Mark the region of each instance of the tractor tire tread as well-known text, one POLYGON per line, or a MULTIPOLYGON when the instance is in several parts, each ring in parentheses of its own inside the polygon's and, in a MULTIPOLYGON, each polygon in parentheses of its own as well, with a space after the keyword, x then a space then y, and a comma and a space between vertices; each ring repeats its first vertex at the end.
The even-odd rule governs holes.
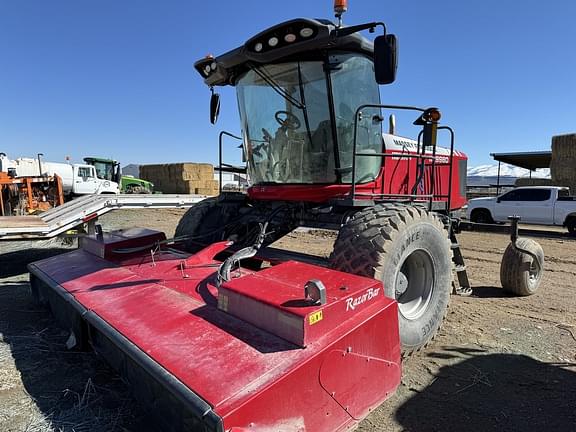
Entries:
MULTIPOLYGON (((358 212, 341 228, 332 253, 329 258, 331 267, 345 272, 374 278, 379 280, 383 279, 384 266, 392 251, 391 246, 404 229, 415 223, 426 223, 432 225, 435 229, 445 232, 445 226, 442 220, 438 215, 420 207, 395 203, 396 204, 378 204, 364 209, 358 212)), ((403 346, 403 357, 409 356, 423 349, 437 336, 447 312, 447 306, 443 312, 440 322, 422 345, 410 347, 403 346)), ((450 241, 446 232, 446 248, 451 258, 450 241)), ((450 283, 447 289, 451 291, 452 281, 452 272, 450 272, 450 283)), ((448 303, 450 297, 448 292, 448 303)))

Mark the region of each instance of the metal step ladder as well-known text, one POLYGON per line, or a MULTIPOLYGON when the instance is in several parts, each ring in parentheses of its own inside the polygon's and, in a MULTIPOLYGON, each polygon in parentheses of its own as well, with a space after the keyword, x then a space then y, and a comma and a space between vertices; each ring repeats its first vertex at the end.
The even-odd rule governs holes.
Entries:
POLYGON ((461 250, 460 245, 457 240, 455 231, 451 226, 450 233, 450 237, 452 253, 452 260, 454 264, 458 282, 453 284, 453 294, 461 296, 469 296, 472 294, 472 290, 467 273, 467 270, 461 250))

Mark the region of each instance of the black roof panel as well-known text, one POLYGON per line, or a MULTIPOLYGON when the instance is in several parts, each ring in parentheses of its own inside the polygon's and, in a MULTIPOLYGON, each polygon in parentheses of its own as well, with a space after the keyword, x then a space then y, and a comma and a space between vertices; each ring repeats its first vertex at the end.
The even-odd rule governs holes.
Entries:
POLYGON ((527 169, 532 171, 541 168, 549 168, 551 163, 552 151, 535 151, 533 152, 523 152, 501 153, 490 153, 494 160, 527 169))

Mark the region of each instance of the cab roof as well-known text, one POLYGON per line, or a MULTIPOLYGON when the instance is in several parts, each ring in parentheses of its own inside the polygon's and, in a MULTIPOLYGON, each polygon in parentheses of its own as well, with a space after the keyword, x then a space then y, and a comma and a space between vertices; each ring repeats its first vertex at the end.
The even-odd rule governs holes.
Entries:
POLYGON ((350 52, 356 52, 372 57, 374 53, 373 43, 358 33, 354 33, 343 36, 338 36, 338 29, 335 24, 328 20, 322 19, 297 18, 278 24, 263 31, 246 41, 243 45, 216 57, 208 56, 196 62, 194 66, 208 86, 222 85, 235 85, 236 79, 253 65, 273 63, 294 60, 318 59, 323 57, 327 50, 334 50, 350 52), (289 35, 294 36, 294 40, 290 42, 285 39, 289 35), (273 39, 277 40, 275 46, 268 42, 273 39))
POLYGON ((84 160, 86 163, 91 162, 113 163, 117 163, 117 161, 112 159, 103 158, 95 157, 85 157, 84 160))

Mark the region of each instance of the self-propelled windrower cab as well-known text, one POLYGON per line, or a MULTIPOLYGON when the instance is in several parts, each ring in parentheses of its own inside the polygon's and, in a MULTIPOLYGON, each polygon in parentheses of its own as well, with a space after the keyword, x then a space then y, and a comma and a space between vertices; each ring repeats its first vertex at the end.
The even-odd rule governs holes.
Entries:
MULTIPOLYGON (((435 129, 440 116, 437 110, 381 105, 379 85, 394 82, 396 71, 396 39, 394 35, 379 35, 373 43, 361 35, 358 31, 384 28, 384 24, 376 22, 352 27, 338 27, 327 20, 296 19, 275 26, 258 34, 236 49, 215 58, 210 56, 195 63, 195 67, 209 87, 230 85, 236 87, 243 137, 243 144, 251 185, 249 196, 254 199, 324 202, 337 198, 353 196, 377 201, 387 199, 429 200, 432 194, 435 202, 448 201, 451 209, 461 208, 465 201, 466 156, 443 148, 444 156, 433 158, 436 147, 435 129), (411 140, 387 134, 391 141, 384 140, 382 132, 383 112, 387 108, 416 111, 426 132, 415 146, 402 144, 411 140), (432 164, 438 173, 433 180, 432 164)), ((213 102, 214 119, 219 102, 213 102)))

